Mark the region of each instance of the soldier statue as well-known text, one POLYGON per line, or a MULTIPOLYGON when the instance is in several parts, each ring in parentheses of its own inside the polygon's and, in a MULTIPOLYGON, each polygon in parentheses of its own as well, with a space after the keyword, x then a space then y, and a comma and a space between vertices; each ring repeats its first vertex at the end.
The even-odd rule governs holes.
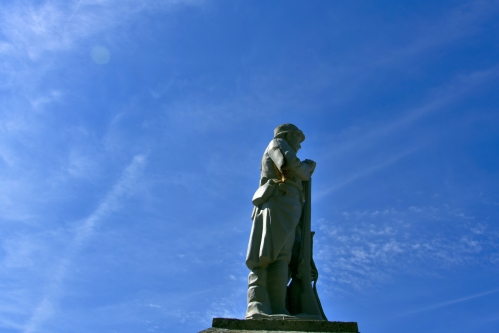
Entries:
POLYGON ((273 138, 264 152, 261 162, 261 170, 259 187, 252 200, 254 205, 252 216, 253 223, 247 253, 246 264, 250 271, 248 278, 247 304, 246 319, 253 319, 279 317, 301 318, 321 320, 327 320, 323 312, 315 287, 318 275, 312 256, 312 238, 313 234, 310 230, 310 188, 311 176, 317 164, 309 159, 302 161, 296 155, 306 137, 304 133, 293 124, 284 124, 275 128, 273 138))

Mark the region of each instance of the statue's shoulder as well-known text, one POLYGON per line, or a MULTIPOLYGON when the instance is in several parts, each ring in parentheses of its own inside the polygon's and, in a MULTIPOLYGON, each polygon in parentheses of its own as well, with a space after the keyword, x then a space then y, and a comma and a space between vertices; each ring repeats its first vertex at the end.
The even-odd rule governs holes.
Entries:
POLYGON ((289 145, 287 141, 281 138, 274 138, 269 144, 267 150, 274 149, 279 149, 283 152, 291 151, 292 149, 290 145, 289 145))
POLYGON ((269 144, 267 149, 269 150, 271 149, 275 149, 283 147, 283 146, 285 142, 286 141, 281 138, 273 138, 275 139, 271 140, 269 144))

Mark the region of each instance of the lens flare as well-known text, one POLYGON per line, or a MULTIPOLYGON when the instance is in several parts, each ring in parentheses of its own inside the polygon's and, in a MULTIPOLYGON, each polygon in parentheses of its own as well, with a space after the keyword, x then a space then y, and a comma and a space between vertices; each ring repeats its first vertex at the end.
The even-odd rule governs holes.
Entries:
POLYGON ((108 63, 110 59, 110 53, 108 49, 106 47, 98 45, 98 46, 93 47, 92 51, 91 52, 91 57, 93 61, 97 64, 102 65, 108 63))

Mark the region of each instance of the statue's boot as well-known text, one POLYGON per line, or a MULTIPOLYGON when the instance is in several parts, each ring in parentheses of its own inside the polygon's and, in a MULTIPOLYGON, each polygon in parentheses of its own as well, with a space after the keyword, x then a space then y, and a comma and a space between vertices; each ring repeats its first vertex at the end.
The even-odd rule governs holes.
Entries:
POLYGON ((262 315, 269 315, 273 312, 271 310, 269 297, 267 291, 267 268, 257 268, 249 272, 248 280, 247 303, 246 319, 257 318, 262 315))
POLYGON ((267 280, 267 288, 271 306, 272 314, 278 314, 291 315, 286 308, 286 298, 287 284, 289 280, 288 269, 288 262, 284 260, 277 260, 269 265, 267 268, 268 279, 267 280))

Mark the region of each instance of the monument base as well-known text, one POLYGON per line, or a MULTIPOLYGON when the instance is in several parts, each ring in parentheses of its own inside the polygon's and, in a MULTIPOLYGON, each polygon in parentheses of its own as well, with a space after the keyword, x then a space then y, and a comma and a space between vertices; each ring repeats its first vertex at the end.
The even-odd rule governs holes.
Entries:
POLYGON ((204 330, 198 333, 262 333, 266 332, 273 333, 281 333, 290 332, 299 333, 310 332, 333 333, 358 333, 358 326, 356 322, 334 322, 328 321, 306 320, 274 319, 256 319, 246 320, 222 318, 214 318, 211 328, 204 330))

